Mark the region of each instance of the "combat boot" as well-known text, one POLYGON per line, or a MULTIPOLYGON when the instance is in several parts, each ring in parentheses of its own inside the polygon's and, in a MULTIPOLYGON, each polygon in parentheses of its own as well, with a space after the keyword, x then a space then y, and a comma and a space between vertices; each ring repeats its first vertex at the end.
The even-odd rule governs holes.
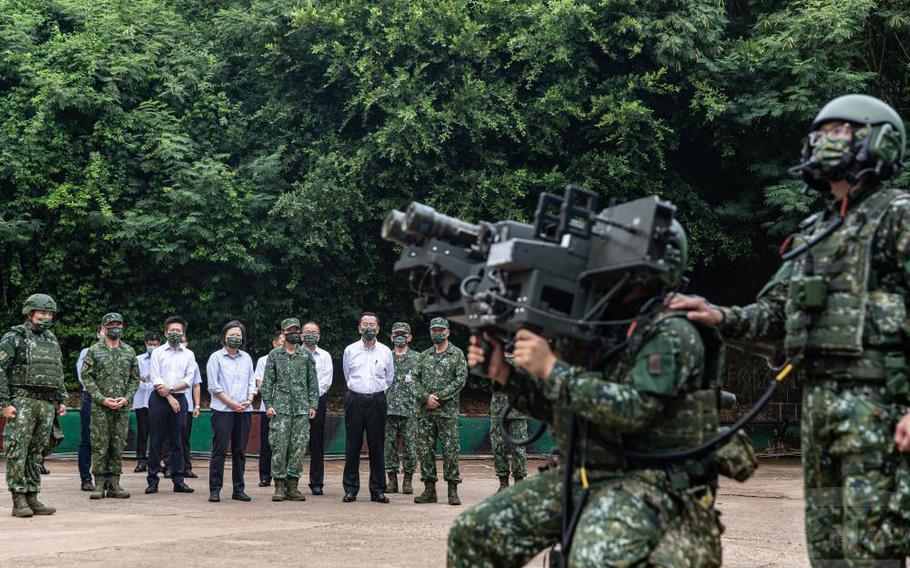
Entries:
POLYGON ((272 496, 271 500, 276 502, 280 502, 285 500, 285 479, 274 479, 275 490, 272 496))
POLYGON ((413 494, 412 479, 413 474, 409 473, 405 473, 404 476, 402 486, 402 494, 413 494))
POLYGON ((26 501, 29 507, 35 515, 51 515, 57 512, 55 508, 42 504, 37 498, 37 493, 26 493, 26 501))
POLYGON ((516 484, 522 481, 525 477, 523 476, 514 476, 514 483, 516 484))
POLYGON ((503 476, 499 476, 499 480, 500 484, 498 489, 497 492, 503 491, 509 487, 509 477, 510 476, 507 475, 503 476))
POLYGON ((285 493, 285 499, 292 501, 306 501, 305 495, 298 490, 299 478, 289 477, 285 481, 286 488, 285 493))
POLYGON ((389 471, 388 476, 388 480, 386 489, 385 493, 398 493, 398 489, 397 472, 394 473, 389 471))
POLYGON ((32 517, 34 513, 28 504, 25 494, 12 492, 13 502, 12 516, 22 518, 32 517))
POLYGON ((426 503, 436 503, 437 501, 436 485, 435 482, 425 482, 425 488, 422 494, 419 495, 414 498, 414 502, 419 504, 426 503))
POLYGON ((106 493, 107 488, 106 486, 107 484, 102 476, 96 474, 95 479, 95 484, 90 494, 90 500, 96 500, 104 498, 106 493))
POLYGON ((458 496, 457 491, 457 483, 449 481, 448 484, 448 505, 461 505, 461 502, 458 496))
POLYGON ((130 493, 122 488, 119 483, 121 476, 112 474, 108 486, 107 497, 123 499, 130 497, 130 493))

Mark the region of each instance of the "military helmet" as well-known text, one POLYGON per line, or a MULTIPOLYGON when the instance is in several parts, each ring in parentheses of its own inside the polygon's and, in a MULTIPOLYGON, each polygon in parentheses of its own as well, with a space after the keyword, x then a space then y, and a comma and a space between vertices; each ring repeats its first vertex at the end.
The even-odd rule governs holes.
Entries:
POLYGON ((57 305, 54 299, 50 295, 38 293, 40 294, 33 294, 26 299, 23 305, 22 314, 27 316, 34 311, 44 311, 57 312, 57 305))
POLYGON ((824 148, 811 138, 803 150, 803 164, 792 169, 792 173, 801 173, 808 185, 814 189, 825 191, 829 189, 828 182, 846 178, 858 168, 880 179, 888 179, 903 169, 906 144, 906 126, 898 113, 888 104, 874 97, 858 94, 840 96, 827 103, 818 113, 812 123, 813 132, 829 122, 846 122, 858 127, 854 129, 852 138, 847 147, 835 148, 832 153, 826 155, 824 148), (813 148, 822 153, 813 157, 813 148))

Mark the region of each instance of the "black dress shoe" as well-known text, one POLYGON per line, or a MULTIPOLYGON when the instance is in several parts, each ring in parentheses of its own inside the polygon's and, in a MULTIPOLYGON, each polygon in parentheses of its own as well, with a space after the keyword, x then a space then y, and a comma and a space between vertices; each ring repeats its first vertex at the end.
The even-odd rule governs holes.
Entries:
POLYGON ((376 493, 378 494, 371 495, 371 501, 373 502, 384 503, 388 503, 390 502, 388 497, 383 493, 376 493))
POLYGON ((343 497, 343 502, 347 503, 356 501, 357 496, 353 493, 346 493, 343 497))
MULTIPOLYGON (((208 501, 211 502, 220 502, 220 496, 219 491, 212 490, 214 491, 210 491, 210 495, 208 501)), ((176 492, 176 487, 175 490, 176 492)))
POLYGON ((235 500, 247 502, 252 500, 251 499, 245 492, 241 491, 240 492, 236 492, 232 494, 232 499, 235 500))
POLYGON ((174 484, 174 492, 179 493, 192 493, 195 491, 185 483, 174 484))
POLYGON ((259 487, 267 487, 271 485, 271 480, 272 479, 269 478, 265 479, 260 479, 259 483, 259 487))
POLYGON ((90 479, 86 479, 81 482, 81 490, 84 491, 94 491, 94 486, 91 480, 90 479))
POLYGON ((156 484, 149 484, 145 490, 146 495, 147 494, 153 494, 158 492, 158 485, 156 484))
POLYGON ((198 475, 194 473, 191 469, 187 469, 184 475, 185 478, 198 478, 198 475))
POLYGON ((312 494, 315 495, 320 496, 324 494, 323 492, 323 488, 321 487, 312 487, 311 490, 312 494))
POLYGON ((147 465, 144 463, 138 463, 133 471, 138 473, 147 471, 147 465))
POLYGON ((172 476, 172 471, 170 468, 166 468, 163 472, 163 477, 166 479, 170 479, 172 476))

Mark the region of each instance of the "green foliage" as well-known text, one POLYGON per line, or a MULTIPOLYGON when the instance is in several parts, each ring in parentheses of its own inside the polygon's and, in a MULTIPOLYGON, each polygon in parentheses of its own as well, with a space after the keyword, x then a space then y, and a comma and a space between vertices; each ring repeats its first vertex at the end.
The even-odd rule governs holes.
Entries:
POLYGON ((226 2, 171 0, 0 0, 0 304, 4 325, 17 322, 20 300, 38 289, 53 294, 63 308, 58 333, 72 356, 89 341, 102 314, 115 309, 127 317, 127 339, 134 343, 174 312, 190 321, 189 336, 201 359, 214 348, 221 324, 236 317, 248 324, 252 352, 264 352, 271 330, 288 314, 321 322, 325 346, 337 355, 354 337, 354 322, 361 309, 378 310, 387 322, 404 317, 421 329, 406 282, 390 272, 396 248, 378 238, 384 212, 417 199, 469 220, 527 219, 540 191, 559 191, 566 182, 580 183, 618 201, 656 192, 674 202, 691 236, 696 280, 707 295, 732 288, 734 301, 745 301, 759 283, 751 269, 740 287, 733 276, 712 280, 712 273, 770 257, 771 244, 817 205, 787 176, 814 113, 831 96, 853 91, 879 95, 910 116, 908 1, 812 1, 454 0, 238 0, 226 2))

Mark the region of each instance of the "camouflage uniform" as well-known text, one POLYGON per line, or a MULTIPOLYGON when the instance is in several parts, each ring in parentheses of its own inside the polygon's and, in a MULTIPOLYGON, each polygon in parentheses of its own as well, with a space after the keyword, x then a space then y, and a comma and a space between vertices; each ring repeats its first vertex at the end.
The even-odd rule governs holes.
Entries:
MULTIPOLYGON (((891 559, 895 566, 905 556, 910 538, 910 486, 906 455, 898 453, 892 441, 897 421, 907 412, 910 390, 906 360, 908 322, 906 300, 910 284, 910 199, 903 191, 874 189, 852 203, 840 228, 810 251, 813 267, 807 271, 805 254, 785 263, 750 306, 721 308, 725 318, 719 329, 725 337, 753 342, 783 342, 789 353, 804 352, 803 414, 801 439, 804 474, 806 533, 810 557, 814 567, 885 565, 873 559, 891 559), (822 280, 822 306, 806 308, 808 297, 819 293, 807 289, 822 280)), ((838 214, 833 203, 823 216, 812 216, 800 227, 811 236, 821 230, 821 222, 838 214)), ((804 237, 798 237, 793 246, 798 246, 804 237)))
POLYGON ((303 452, 309 441, 309 410, 317 408, 319 396, 315 363, 311 355, 303 348, 298 348, 294 354, 289 354, 283 346, 272 350, 268 357, 261 390, 266 409, 273 408, 277 414, 269 422, 269 442, 272 449, 272 474, 275 480, 284 480, 288 478, 299 479, 303 468, 302 464, 303 452))
POLYGON ((467 364, 463 351, 449 342, 444 352, 436 353, 434 346, 422 352, 415 368, 418 408, 418 452, 421 470, 421 481, 434 483, 437 479, 435 450, 438 439, 442 449, 444 479, 451 483, 460 483, 459 460, 460 441, 458 428, 460 391, 465 385, 467 377, 467 364), (441 406, 433 410, 427 409, 426 402, 430 394, 436 394, 441 406))
POLYGON ((11 493, 27 494, 40 492, 41 481, 38 467, 52 438, 56 407, 68 400, 64 384, 61 350, 55 336, 51 331, 36 331, 28 324, 13 326, 0 340, 0 409, 13 404, 18 413, 14 420, 7 420, 4 429, 4 449, 7 460, 7 486, 11 493))
POLYGON ((90 347, 83 364, 81 372, 85 387, 92 399, 90 422, 92 453, 92 472, 97 481, 103 475, 120 475, 122 471, 122 453, 126 445, 130 410, 132 402, 139 385, 139 372, 138 363, 134 349, 122 341, 118 348, 110 348, 102 339, 90 347), (118 410, 109 409, 102 404, 105 399, 124 397, 128 400, 128 404, 118 410))
POLYGON ((416 424, 417 402, 415 390, 416 384, 413 377, 413 368, 420 359, 420 353, 409 348, 405 354, 400 356, 393 352, 395 371, 394 382, 386 393, 388 407, 387 414, 385 450, 385 464, 387 472, 397 473, 400 463, 404 473, 413 474, 416 470, 417 446, 417 428, 416 424), (397 449, 400 440, 404 451, 400 458, 397 449))
MULTIPOLYGON (((567 435, 573 415, 579 420, 577 461, 584 464, 590 493, 578 523, 568 561, 570 566, 600 566, 716 567, 720 565, 720 525, 712 505, 712 479, 701 461, 678 463, 663 467, 630 462, 609 448, 616 447, 651 452, 693 447, 718 433, 717 390, 705 373, 705 345, 698 331, 686 319, 665 312, 637 330, 628 349, 608 362, 604 372, 587 372, 559 361, 545 382, 514 372, 503 389, 518 408, 541 420, 551 423, 564 455, 567 450, 567 435)), ((458 516, 449 534, 448 561, 449 567, 496 567, 521 566, 561 537, 563 465, 501 491, 458 516)), ((572 490, 577 505, 581 490, 580 470, 575 472, 572 490)))
MULTIPOLYGON (((494 460, 494 466, 497 477, 508 478, 510 473, 510 461, 511 463, 511 473, 517 481, 527 476, 526 461, 526 449, 522 446, 514 446, 505 440, 501 428, 500 415, 508 400, 507 394, 497 390, 492 394, 490 410, 491 418, 490 437, 494 460)), ((519 438, 528 438, 528 423, 524 414, 512 408, 506 420, 506 424, 513 436, 519 438)))

